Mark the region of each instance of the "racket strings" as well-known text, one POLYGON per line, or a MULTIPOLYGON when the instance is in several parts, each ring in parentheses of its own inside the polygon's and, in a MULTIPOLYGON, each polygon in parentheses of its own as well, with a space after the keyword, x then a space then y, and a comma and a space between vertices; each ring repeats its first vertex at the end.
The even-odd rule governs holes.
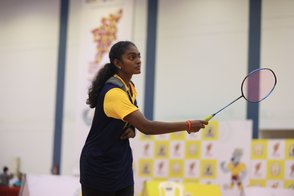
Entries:
POLYGON ((269 69, 265 68, 266 69, 260 69, 249 74, 247 76, 244 80, 242 84, 242 93, 245 99, 249 101, 250 102, 259 102, 268 97, 271 93, 275 87, 276 83, 276 77, 273 71, 269 69))

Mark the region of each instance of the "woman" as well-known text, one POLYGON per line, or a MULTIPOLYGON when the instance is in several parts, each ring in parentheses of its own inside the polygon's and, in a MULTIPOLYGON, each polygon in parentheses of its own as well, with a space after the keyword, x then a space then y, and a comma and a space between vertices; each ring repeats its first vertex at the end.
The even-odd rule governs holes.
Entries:
POLYGON ((82 187, 82 196, 95 196, 99 195, 108 196, 132 196, 134 193, 134 184, 132 166, 132 153, 128 139, 135 136, 135 128, 145 134, 161 134, 187 130, 188 133, 197 132, 207 124, 207 121, 197 120, 182 122, 165 122, 151 121, 145 118, 138 108, 136 102, 136 90, 134 85, 131 81, 132 75, 141 73, 141 65, 140 54, 134 43, 127 41, 122 41, 113 45, 109 54, 110 63, 107 63, 98 73, 89 90, 89 96, 87 102, 91 108, 95 108, 95 112, 91 128, 82 151, 80 161, 80 180, 82 187))

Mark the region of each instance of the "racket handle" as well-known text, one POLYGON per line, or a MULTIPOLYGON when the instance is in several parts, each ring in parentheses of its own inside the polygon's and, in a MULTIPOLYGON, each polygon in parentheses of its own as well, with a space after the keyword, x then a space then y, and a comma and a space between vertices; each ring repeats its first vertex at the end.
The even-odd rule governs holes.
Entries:
POLYGON ((204 121, 208 121, 212 119, 213 117, 213 115, 210 115, 206 117, 205 116, 204 121))

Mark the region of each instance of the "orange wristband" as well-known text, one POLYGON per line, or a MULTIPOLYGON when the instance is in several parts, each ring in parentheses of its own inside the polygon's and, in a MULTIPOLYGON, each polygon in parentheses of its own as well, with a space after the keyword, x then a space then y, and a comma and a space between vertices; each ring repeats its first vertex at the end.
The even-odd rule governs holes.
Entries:
POLYGON ((190 135, 192 128, 192 122, 189 120, 187 120, 186 123, 187 129, 187 131, 190 135))

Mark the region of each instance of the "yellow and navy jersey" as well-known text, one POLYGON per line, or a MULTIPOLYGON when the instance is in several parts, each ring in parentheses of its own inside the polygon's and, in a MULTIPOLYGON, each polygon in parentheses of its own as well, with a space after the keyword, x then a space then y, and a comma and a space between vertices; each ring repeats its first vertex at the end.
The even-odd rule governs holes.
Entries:
MULTIPOLYGON (((132 156, 132 152, 128 139, 120 139, 120 136, 123 134, 126 123, 123 119, 129 114, 137 110, 136 101, 136 96, 137 94, 134 85, 130 82, 130 89, 123 83, 126 91, 120 88, 122 87, 112 83, 106 82, 98 98, 94 116, 92 123, 91 128, 82 151, 80 159, 80 183, 86 187, 103 191, 115 191, 134 184, 132 166, 133 159, 132 156)), ((115 77, 121 80, 117 75, 115 77)))
POLYGON ((113 88, 108 91, 105 95, 103 106, 105 114, 109 117, 110 117, 123 120, 127 115, 137 110, 139 110, 138 109, 135 103, 136 98, 137 94, 135 87, 132 82, 130 82, 129 87, 125 84, 123 80, 117 75, 113 76, 115 77, 121 81, 124 86, 126 90, 126 91, 120 88, 113 88))

